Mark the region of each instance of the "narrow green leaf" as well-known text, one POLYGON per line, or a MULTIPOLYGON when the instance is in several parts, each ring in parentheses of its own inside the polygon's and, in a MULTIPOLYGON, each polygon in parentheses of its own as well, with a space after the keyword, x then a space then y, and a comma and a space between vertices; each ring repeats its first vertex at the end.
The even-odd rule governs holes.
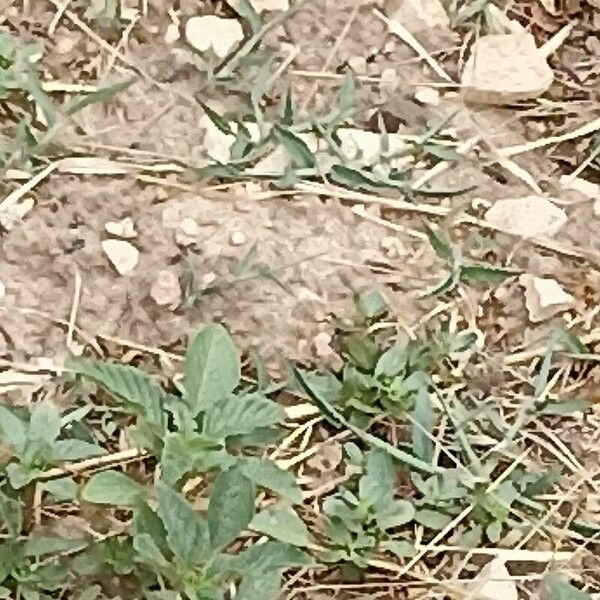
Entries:
POLYGON ((69 477, 63 477, 58 479, 46 481, 41 483, 41 489, 48 493, 56 500, 60 502, 74 500, 77 495, 78 488, 73 478, 69 477))
POLYGON ((59 410, 49 401, 45 401, 35 405, 31 413, 29 424, 28 438, 39 440, 52 444, 59 436, 61 424, 59 410))
POLYGON ((416 555, 416 550, 414 544, 404 540, 385 540, 380 543, 380 548, 390 552, 398 558, 408 558, 412 557, 416 555))
POLYGON ((355 365, 359 368, 368 372, 374 369, 377 362, 379 351, 378 345, 370 339, 358 334, 354 334, 345 338, 343 342, 344 348, 355 365))
POLYGON ((91 457, 106 454, 105 450, 94 443, 87 442, 82 440, 74 439, 68 439, 66 440, 59 440, 54 442, 51 447, 52 457, 53 461, 67 461, 80 460, 91 457))
POLYGON ((25 443, 27 435, 27 424, 22 420, 8 407, 0 405, 0 438, 6 443, 14 447, 20 447, 25 443))
POLYGON ((315 168, 315 159, 312 152, 304 141, 289 130, 279 126, 274 126, 273 131, 275 138, 286 150, 290 156, 295 166, 301 168, 315 168))
POLYGON ((240 17, 248 22, 249 25, 253 34, 255 34, 260 31, 263 24, 259 15, 252 5, 248 0, 229 0, 227 2, 240 17))
POLYGON ((302 495, 293 474, 280 468, 270 460, 249 457, 240 460, 240 465, 244 475, 258 486, 269 490, 288 500, 293 503, 300 503, 302 500, 302 495))
POLYGON ((165 568, 169 566, 169 563, 163 555, 150 534, 142 533, 134 536, 133 539, 133 546, 136 551, 143 561, 153 566, 157 566, 161 568, 165 568))
POLYGON ((218 474, 211 489, 208 511, 208 524, 212 547, 217 548, 225 547, 230 543, 248 526, 254 515, 255 486, 244 474, 241 468, 235 467, 218 474))
POLYGON ((339 112, 344 115, 353 109, 356 103, 356 80, 352 71, 347 71, 339 90, 339 112))
POLYGON ((351 431, 358 437, 368 444, 373 447, 382 449, 395 459, 417 470, 432 474, 441 473, 443 469, 434 465, 429 464, 376 437, 353 425, 348 421, 323 397, 318 397, 306 381, 298 369, 293 368, 294 374, 303 390, 315 403, 319 408, 332 422, 340 424, 351 431))
POLYGON ((378 377, 382 376, 387 377, 396 377, 399 373, 405 369, 409 357, 404 344, 394 344, 381 355, 378 360, 374 372, 374 376, 378 377))
POLYGON ((437 255, 441 258, 447 261, 451 261, 453 257, 452 245, 447 239, 439 230, 435 230, 427 224, 424 228, 430 244, 437 255))
POLYGON ((136 80, 136 78, 132 78, 128 80, 104 87, 83 96, 72 99, 65 107, 65 114, 72 115, 80 111, 84 108, 90 105, 107 101, 111 99, 116 95, 128 89, 136 80))
POLYGON ((415 517, 415 521, 429 529, 440 530, 447 526, 452 521, 452 517, 444 513, 428 509, 421 509, 416 512, 415 517))
MULTIPOLYGON (((0 491, 0 524, 3 524, 6 529, 11 536, 15 537, 21 533, 22 525, 22 513, 20 500, 18 498, 13 498, 0 491)), ((0 559, 0 572, 2 568, 0 559)))
POLYGON ((460 269, 460 278, 468 283, 489 283, 493 284, 497 283, 501 283, 508 278, 519 275, 520 271, 509 269, 490 267, 483 265, 463 265, 460 269))
POLYGON ((156 485, 158 504, 158 514, 164 525, 167 535, 167 541, 171 550, 184 567, 191 567, 199 563, 207 554, 209 550, 209 540, 208 529, 205 522, 197 515, 193 508, 183 496, 160 481, 156 485))
POLYGON ((414 454, 424 462, 431 463, 433 455, 433 444, 431 437, 435 421, 433 409, 428 390, 426 385, 420 385, 414 396, 414 409, 412 415, 413 422, 412 429, 412 446, 414 454))
POLYGON ((438 283, 431 289, 426 292, 425 296, 439 296, 454 289, 458 281, 460 272, 453 271, 445 278, 438 283))
POLYGON ((230 336, 223 326, 216 324, 210 324, 201 328, 192 339, 187 347, 185 366, 185 377, 186 401, 192 414, 196 415, 228 395, 238 386, 241 376, 240 358, 230 336))
POLYGON ((351 168, 340 164, 336 164, 331 167, 328 173, 328 177, 336 184, 350 189, 363 190, 371 192, 386 187, 370 173, 364 170, 351 168))
POLYGON ((268 508, 255 515, 248 527, 253 530, 267 535, 282 542, 288 543, 295 546, 304 547, 309 544, 309 539, 308 530, 306 526, 294 510, 288 508, 284 509, 272 508, 268 508))
POLYGON ((92 475, 84 487, 81 493, 82 499, 90 503, 120 506, 132 506, 145 496, 146 492, 144 487, 120 471, 106 470, 92 475))
POLYGON ((24 541, 23 550, 23 555, 28 557, 41 556, 69 551, 87 546, 87 542, 82 539, 71 539, 47 537, 33 538, 31 537, 24 541))

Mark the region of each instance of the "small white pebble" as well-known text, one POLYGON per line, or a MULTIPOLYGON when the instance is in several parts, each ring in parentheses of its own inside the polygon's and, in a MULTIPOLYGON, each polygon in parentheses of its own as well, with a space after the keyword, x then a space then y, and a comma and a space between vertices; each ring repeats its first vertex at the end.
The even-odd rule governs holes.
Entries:
POLYGON ((126 217, 120 221, 110 221, 105 224, 105 230, 110 234, 118 237, 127 238, 135 238, 137 235, 134 225, 133 221, 130 217, 126 217))
POLYGON ((159 306, 165 306, 169 305, 174 308, 178 305, 181 297, 181 289, 177 275, 173 272, 169 270, 160 270, 150 290, 150 295, 159 306))
POLYGON ((209 286, 217 280, 217 275, 213 272, 209 272, 204 275, 202 279, 202 282, 204 286, 209 286))
POLYGON ((240 246, 245 244, 247 240, 245 234, 242 232, 238 231, 231 233, 230 240, 232 245, 236 246, 240 246))
POLYGON ((599 217, 600 217, 600 199, 599 199, 595 201, 593 205, 593 210, 594 216, 599 217))
POLYGON ((179 28, 176 24, 172 23, 168 25, 165 34, 164 39, 166 44, 172 44, 180 39, 180 32, 179 28))
POLYGON ((415 99, 419 102, 427 105, 436 106, 440 104, 440 95, 437 89, 426 87, 421 87, 416 90, 415 95, 415 99))
POLYGON ((181 222, 179 226, 182 233, 189 236, 195 236, 199 234, 200 230, 199 226, 194 219, 189 217, 185 217, 181 222))
POLYGON ((3 282, 1 280, 0 282, 0 298, 2 298, 5 296, 6 292, 6 288, 3 282))
POLYGON ((101 246, 110 261, 120 275, 124 275, 132 271, 138 265, 140 252, 130 243, 123 240, 110 240, 101 241, 101 246))

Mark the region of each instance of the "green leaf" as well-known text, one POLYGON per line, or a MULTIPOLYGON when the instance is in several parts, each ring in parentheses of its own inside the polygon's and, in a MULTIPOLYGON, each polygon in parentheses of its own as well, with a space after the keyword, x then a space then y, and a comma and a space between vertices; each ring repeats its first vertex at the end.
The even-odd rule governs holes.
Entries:
POLYGON ((277 597, 281 584, 281 574, 276 571, 269 571, 265 569, 259 569, 243 577, 237 590, 235 600, 272 600, 277 597))
POLYGON ((228 457, 226 453, 220 450, 220 446, 202 435, 195 433, 188 435, 181 433, 170 433, 165 436, 161 459, 161 476, 164 482, 170 485, 176 484, 184 475, 193 471, 206 471, 217 463, 226 466, 228 457))
POLYGON ((356 101, 356 80, 352 71, 348 71, 345 76, 340 87, 339 94, 339 111, 342 116, 354 108, 356 101))
POLYGON ((144 487, 120 471, 108 470, 93 474, 84 487, 81 493, 82 499, 90 503, 120 506, 134 506, 140 499, 144 498, 146 491, 144 487))
POLYGON ((40 476, 43 471, 41 469, 28 466, 24 464, 14 462, 7 465, 5 470, 11 487, 16 490, 21 489, 40 476))
POLYGON ((226 397, 214 403, 207 410, 204 416, 202 431, 203 435, 216 440, 224 440, 229 436, 248 434, 258 428, 271 426, 284 420, 285 414, 282 408, 277 404, 258 393, 226 397))
POLYGON ((294 368, 293 372, 305 393, 314 401, 322 412, 333 422, 342 425, 351 431, 362 440, 373 447, 382 449, 394 458, 407 465, 412 467, 417 470, 432 474, 440 473, 444 470, 434 465, 431 465, 376 437, 353 425, 345 419, 339 411, 323 397, 318 397, 313 390, 308 384, 298 369, 294 368))
POLYGON ((25 422, 19 418, 12 410, 5 406, 0 405, 0 438, 6 443, 16 448, 24 446, 27 436, 27 426, 25 422))
POLYGON ((74 439, 69 439, 65 440, 58 440, 52 444, 52 460, 59 461, 67 461, 80 460, 91 457, 106 454, 105 450, 94 443, 87 442, 82 440, 74 439))
POLYGON ((168 568, 169 563, 163 555, 160 549, 150 534, 145 533, 141 533, 133 536, 133 547, 141 558, 148 564, 162 568, 168 568))
POLYGON ((35 556, 41 556, 49 554, 54 554, 73 550, 77 548, 80 549, 88 545, 86 541, 82 539, 71 539, 47 537, 42 537, 38 538, 29 538, 24 542, 23 549, 23 555, 28 557, 35 556))
POLYGON ((302 502, 302 495, 293 474, 280 468, 270 460, 249 457, 240 460, 240 465, 244 475, 258 486, 265 488, 294 503, 298 503, 302 502))
POLYGON ((227 573, 234 573, 243 575, 258 570, 274 570, 279 571, 286 568, 311 566, 312 562, 311 558, 298 548, 281 542, 269 541, 263 544, 254 544, 234 555, 221 554, 215 560, 215 570, 227 573))
POLYGON ((261 30, 263 24, 259 15, 252 5, 248 0, 228 0, 228 3, 239 16, 247 21, 253 33, 255 34, 261 30))
POLYGON ((376 290, 369 290, 356 295, 356 304, 358 309, 363 316, 370 319, 379 316, 387 310, 387 305, 382 295, 376 290))
POLYGON ((29 424, 28 438, 31 439, 41 440, 51 445, 59 436, 61 425, 60 415, 58 409, 50 401, 45 401, 35 405, 31 413, 29 424))
MULTIPOLYGON (((21 533, 22 525, 22 517, 21 504, 18 498, 13 498, 0 491, 0 523, 4 525, 11 537, 15 537, 21 533)), ((0 559, 0 572, 1 570, 1 561, 0 559)))
POLYGON ((375 506, 381 503, 388 503, 392 501, 395 484, 395 470, 391 457, 384 450, 374 448, 368 452, 365 473, 361 478, 359 482, 359 497, 371 506, 375 506))
POLYGON ((162 425, 165 420, 163 405, 168 396, 164 390, 151 379, 149 375, 134 367, 100 361, 81 359, 71 359, 66 366, 75 374, 89 379, 101 386, 115 396, 126 402, 130 408, 141 414, 152 423, 162 425))
POLYGON ((299 168, 315 168, 315 159, 312 152, 304 141, 289 130, 276 125, 273 129, 273 134, 275 138, 286 150, 290 156, 294 165, 299 168))
POLYGON ((380 543, 380 548, 390 552, 398 558, 408 558, 412 557, 416 555, 416 550, 413 543, 403 540, 385 540, 380 543))
POLYGON ((216 324, 210 324, 201 328, 192 339, 187 347, 185 366, 185 386, 186 394, 185 398, 192 414, 196 415, 230 394, 238 386, 241 376, 241 368, 239 355, 229 334, 223 326, 216 324))
POLYGON ((378 509, 376 513, 376 520, 378 525, 381 530, 385 530, 400 527, 413 520, 415 516, 415 509, 411 502, 404 500, 394 500, 378 509))
POLYGON ((376 365, 379 352, 379 348, 373 341, 358 334, 354 334, 345 338, 343 344, 346 351, 354 364, 361 369, 365 371, 372 371, 376 365))
POLYGON ((126 90, 136 81, 136 78, 132 78, 128 80, 104 87, 80 97, 75 98, 68 102, 64 109, 67 115, 72 115, 78 112, 84 108, 90 105, 107 101, 113 98, 117 94, 126 90))
POLYGON ((414 454, 424 462, 431 463, 433 456, 433 443, 431 437, 435 421, 434 413, 427 386, 424 384, 419 386, 414 396, 414 409, 412 415, 413 422, 412 429, 412 446, 414 454))
POLYGON ((268 508, 255 515, 248 527, 253 530, 267 535, 282 542, 288 543, 297 546, 304 547, 309 544, 309 539, 308 530, 306 526, 294 510, 288 508, 284 509, 272 508, 268 508))
POLYGON ((208 511, 208 524, 212 548, 220 548, 226 546, 230 543, 248 526, 254 515, 255 486, 244 474, 241 468, 235 467, 218 474, 211 489, 208 511))
POLYGON ((399 373, 405 369, 409 357, 404 344, 396 344, 392 346, 381 355, 378 360, 374 372, 374 376, 378 377, 382 376, 387 377, 396 377, 399 373))
POLYGON ((207 554, 209 550, 209 540, 208 529, 205 522, 199 517, 183 495, 175 491, 159 480, 156 485, 158 504, 158 514, 162 521, 167 534, 167 541, 171 550, 184 567, 191 567, 199 563, 207 554))
POLYGON ((452 517, 441 512, 428 509, 417 510, 415 517, 415 521, 429 529, 440 530, 447 526, 452 521, 452 517))
POLYGON ((133 514, 131 531, 133 536, 144 535, 149 535, 152 539, 154 544, 163 556, 170 556, 170 550, 167 541, 167 533, 162 521, 156 512, 145 503, 138 503, 134 510, 133 514))
POLYGON ((77 485, 72 477, 63 477, 58 479, 46 481, 41 483, 41 488, 46 492, 52 495, 58 502, 74 500, 76 498, 78 489, 77 485))
POLYGON ((328 173, 328 177, 336 184, 351 189, 363 190, 371 192, 375 192, 386 186, 371 173, 366 170, 351 168, 344 165, 336 164, 331 167, 328 173))
POLYGON ((592 597, 588 594, 576 588, 560 576, 555 574, 550 574, 545 577, 543 581, 547 592, 547 600, 591 600, 592 597))
POLYGON ((540 410, 540 414, 549 415, 568 415, 577 412, 585 412, 594 406, 594 401, 582 398, 580 399, 574 399, 548 403, 540 410))
POLYGON ((442 280, 436 284, 431 289, 426 292, 425 296, 438 296, 450 291, 455 287, 458 281, 460 274, 460 270, 458 271, 453 271, 446 277, 442 280))
POLYGON ((230 123, 213 110, 206 104, 200 101, 198 102, 212 123, 223 133, 229 135, 235 135, 235 133, 232 129, 230 123))
POLYGON ((451 261, 453 258, 453 252, 451 244, 443 234, 439 230, 435 230, 426 224, 424 227, 430 244, 433 249, 438 256, 439 257, 447 261, 451 261))
POLYGON ((519 275, 520 271, 509 269, 490 267, 483 265, 463 265, 460 269, 460 278, 467 283, 483 284, 490 283, 490 284, 501 283, 508 278, 519 275))

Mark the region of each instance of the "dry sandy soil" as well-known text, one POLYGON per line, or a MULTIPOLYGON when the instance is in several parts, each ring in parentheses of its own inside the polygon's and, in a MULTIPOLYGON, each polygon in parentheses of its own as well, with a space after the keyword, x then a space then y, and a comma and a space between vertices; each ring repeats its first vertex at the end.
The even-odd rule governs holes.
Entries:
MULTIPOLYGON (((67 353, 88 344, 105 354, 117 343, 180 350, 188 333, 204 322, 223 322, 244 350, 253 347, 274 363, 285 357, 334 367, 339 359, 328 343, 342 318, 352 317, 356 292, 377 288, 390 304, 389 326, 410 331, 420 328, 435 315, 482 331, 490 364, 504 363, 516 378, 531 376, 530 359, 543 351, 550 331, 558 325, 572 329, 594 348, 600 341, 599 301, 600 295, 600 213, 591 196, 561 185, 560 178, 576 169, 592 151, 591 131, 553 142, 552 137, 575 131, 599 118, 600 4, 568 0, 549 13, 548 2, 526 0, 509 3, 508 14, 534 34, 540 46, 570 22, 575 26, 549 59, 556 80, 542 100, 530 100, 503 107, 464 103, 457 83, 467 47, 478 34, 477 27, 437 28, 417 17, 403 23, 447 71, 453 83, 441 83, 426 64, 373 13, 374 8, 389 14, 395 2, 343 0, 311 0, 266 36, 263 46, 275 56, 273 71, 281 66, 267 105, 274 108, 287 84, 307 114, 323 114, 335 100, 344 72, 353 68, 359 82, 354 127, 376 131, 378 111, 391 131, 413 136, 452 114, 447 134, 458 146, 477 135, 480 140, 464 153, 463 159, 430 181, 433 187, 473 187, 464 194, 439 198, 416 197, 411 205, 391 206, 401 195, 351 192, 320 185, 283 193, 268 182, 224 182, 201 179, 180 168, 182 164, 201 164, 206 154, 199 101, 216 103, 235 112, 240 95, 212 91, 183 37, 164 39, 174 22, 182 31, 188 17, 206 13, 230 14, 222 2, 141 1, 136 18, 117 31, 104 29, 73 3, 33 0, 21 4, 4 2, 0 27, 25 40, 37 40, 43 47, 43 80, 62 84, 111 83, 135 75, 134 85, 105 103, 89 106, 67 123, 56 140, 61 145, 43 166, 66 157, 102 157, 127 168, 115 175, 97 162, 89 174, 75 174, 59 165, 29 191, 14 169, 0 182, 1 200, 16 192, 20 202, 32 198, 32 208, 20 219, 5 221, 0 240, 0 280, 5 290, 0 302, 0 356, 10 363, 61 363, 67 353), (423 295, 448 272, 423 235, 424 220, 444 226, 468 258, 555 280, 572 298, 567 309, 534 323, 526 307, 522 280, 515 276, 496 286, 464 286, 442 299, 423 295), (535 195, 531 183, 568 215, 559 231, 533 239, 511 234, 508 227, 490 227, 483 217, 498 200, 535 195), (127 217, 132 219, 137 236, 129 241, 140 251, 139 263, 128 274, 118 274, 100 245, 111 237, 104 225, 127 217), (271 268, 281 285, 262 276, 228 285, 253 246, 254 265, 271 268), (192 306, 180 291, 192 280, 200 293, 192 306), (434 103, 418 101, 421 88, 440 91, 434 103), (512 154, 503 160, 502 149, 547 139, 512 154)), ((576 433, 565 431, 563 442, 592 448, 598 435, 581 424, 576 433)), ((595 389, 600 376, 592 367, 585 381, 564 379, 565 389, 595 389)), ((581 174, 594 185, 600 178, 592 164, 581 174)), ((426 162, 413 168, 414 180, 433 166, 426 162)))

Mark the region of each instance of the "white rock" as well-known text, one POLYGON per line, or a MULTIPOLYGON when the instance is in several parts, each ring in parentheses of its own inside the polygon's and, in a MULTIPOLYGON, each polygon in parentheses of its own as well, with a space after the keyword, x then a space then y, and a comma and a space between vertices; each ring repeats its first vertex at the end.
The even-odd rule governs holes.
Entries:
POLYGON ((530 322, 540 322, 568 309, 574 307, 575 299, 570 294, 566 293, 556 280, 548 278, 540 278, 527 274, 523 274, 519 280, 524 289, 526 306, 529 316, 530 322))
POLYGON ((399 21, 410 31, 414 34, 426 29, 434 29, 439 28, 445 30, 450 29, 450 22, 448 14, 439 0, 385 0, 385 12, 390 19, 399 21))
POLYGON ((211 48, 218 57, 225 58, 235 46, 237 44, 244 39, 244 35, 242 27, 237 19, 223 18, 212 15, 191 17, 187 22, 185 29, 185 35, 187 42, 200 52, 208 51, 211 48))
POLYGON ((137 265, 139 261, 139 251, 129 242, 122 240, 109 240, 101 241, 101 246, 110 261, 121 276, 131 272, 137 265))
POLYGON ((260 13, 262 11, 287 11, 290 7, 289 0, 250 0, 250 3, 255 10, 260 13))
POLYGON ((20 202, 10 205, 4 209, 0 210, 0 225, 9 232, 16 224, 21 222, 28 212, 34 207, 35 203, 33 198, 29 197, 24 199, 20 202))
POLYGON ((174 23, 170 23, 167 27, 164 38, 166 44, 172 44, 180 39, 180 32, 179 27, 174 23))
POLYGON ((176 274, 169 270, 160 270, 151 287, 150 295, 159 306, 170 306, 174 308, 179 304, 181 297, 181 289, 179 280, 176 274))
POLYGON ((202 282, 205 287, 207 287, 213 284, 217 279, 217 275, 213 272, 209 272, 204 275, 202 279, 202 282))
POLYGON ((436 106, 440 104, 440 95, 439 91, 433 88, 425 87, 419 87, 416 91, 414 96, 417 101, 423 104, 429 105, 436 106))
POLYGON ((557 233, 567 220, 567 215, 562 209, 554 205, 549 199, 539 196, 529 196, 525 197, 497 200, 494 204, 485 214, 485 220, 491 224, 507 232, 525 237, 552 236, 557 233))
POLYGON ((546 59, 536 46, 533 36, 527 32, 523 34, 498 34, 481 36, 475 42, 462 74, 461 81, 462 91, 465 98, 469 102, 489 104, 505 104, 538 97, 549 88, 553 80, 553 72, 546 59))
POLYGON ((247 239, 244 233, 239 231, 238 231, 231 233, 230 240, 231 244, 235 246, 240 246, 245 244, 247 240, 247 239))
POLYGON ((575 191, 590 198, 596 199, 600 199, 600 185, 578 177, 572 179, 568 174, 560 177, 560 183, 564 188, 575 191))
POLYGON ((119 237, 129 239, 137 237, 137 233, 135 230, 133 221, 130 217, 126 217, 120 221, 114 222, 115 221, 110 221, 105 224, 105 230, 110 234, 119 237))
POLYGON ((175 239, 177 243, 183 246, 189 246, 195 243, 201 230, 200 227, 194 219, 190 217, 185 217, 178 225, 175 235, 175 239))
POLYGON ((518 600, 518 593, 516 582, 511 576, 506 568, 504 560, 498 557, 486 564, 480 573, 477 577, 477 581, 469 585, 470 590, 469 597, 475 600, 518 600))

